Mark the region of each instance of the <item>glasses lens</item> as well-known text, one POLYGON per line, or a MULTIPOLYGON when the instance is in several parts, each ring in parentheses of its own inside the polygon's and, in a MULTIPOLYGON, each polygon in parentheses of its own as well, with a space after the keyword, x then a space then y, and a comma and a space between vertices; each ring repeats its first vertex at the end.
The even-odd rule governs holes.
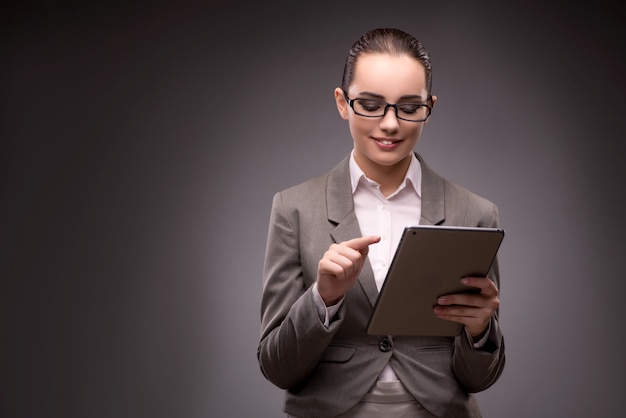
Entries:
POLYGON ((354 109, 356 112, 365 116, 375 117, 382 116, 384 112, 386 105, 385 103, 380 101, 368 99, 356 99, 354 102, 354 109))
POLYGON ((424 120, 427 116, 428 108, 421 104, 401 104, 397 106, 398 110, 398 117, 409 120, 424 120))

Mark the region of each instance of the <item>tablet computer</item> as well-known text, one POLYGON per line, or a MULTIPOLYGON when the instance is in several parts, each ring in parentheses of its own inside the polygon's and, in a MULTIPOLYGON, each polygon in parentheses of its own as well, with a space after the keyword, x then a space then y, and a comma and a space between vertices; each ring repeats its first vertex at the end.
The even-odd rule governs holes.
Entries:
POLYGON ((437 318, 433 311, 439 297, 448 294, 468 292, 475 292, 479 289, 462 285, 460 279, 466 276, 487 276, 494 261, 504 235, 503 228, 460 227, 452 226, 411 226, 405 228, 397 248, 368 324, 367 333, 371 335, 440 336, 455 336, 461 333, 464 325, 437 318))

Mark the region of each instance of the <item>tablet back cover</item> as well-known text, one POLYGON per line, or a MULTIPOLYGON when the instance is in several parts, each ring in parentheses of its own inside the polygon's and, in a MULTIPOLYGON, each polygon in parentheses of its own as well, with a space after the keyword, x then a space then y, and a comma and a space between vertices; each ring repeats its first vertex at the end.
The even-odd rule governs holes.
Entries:
POLYGON ((457 336, 462 330, 462 324, 440 319, 435 316, 433 309, 439 297, 447 294, 476 291, 459 283, 461 278, 467 276, 487 276, 494 261, 504 235, 503 228, 486 228, 435 226, 412 226, 405 229, 380 292, 367 328, 368 334, 375 335, 444 336, 457 336))

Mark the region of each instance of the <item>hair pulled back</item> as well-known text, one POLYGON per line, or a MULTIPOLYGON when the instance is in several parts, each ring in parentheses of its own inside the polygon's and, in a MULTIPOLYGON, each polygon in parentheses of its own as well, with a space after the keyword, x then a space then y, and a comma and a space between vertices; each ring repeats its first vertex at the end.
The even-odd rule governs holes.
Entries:
POLYGON ((362 35, 353 45, 349 51, 345 64, 342 81, 342 88, 346 92, 353 79, 355 66, 359 55, 369 53, 383 53, 395 55, 407 54, 415 58, 424 66, 426 74, 426 87, 430 96, 432 84, 432 69, 429 55, 423 45, 413 36, 401 30, 392 28, 378 28, 369 31, 362 35))

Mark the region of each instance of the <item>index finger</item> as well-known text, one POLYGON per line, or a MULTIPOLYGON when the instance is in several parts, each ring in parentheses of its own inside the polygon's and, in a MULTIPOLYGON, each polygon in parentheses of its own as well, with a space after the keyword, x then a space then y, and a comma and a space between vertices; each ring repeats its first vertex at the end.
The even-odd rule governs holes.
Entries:
POLYGON ((381 237, 376 235, 370 235, 372 236, 367 236, 355 238, 347 241, 342 242, 341 244, 358 251, 363 253, 363 251, 367 252, 369 245, 376 243, 380 241, 381 237))

